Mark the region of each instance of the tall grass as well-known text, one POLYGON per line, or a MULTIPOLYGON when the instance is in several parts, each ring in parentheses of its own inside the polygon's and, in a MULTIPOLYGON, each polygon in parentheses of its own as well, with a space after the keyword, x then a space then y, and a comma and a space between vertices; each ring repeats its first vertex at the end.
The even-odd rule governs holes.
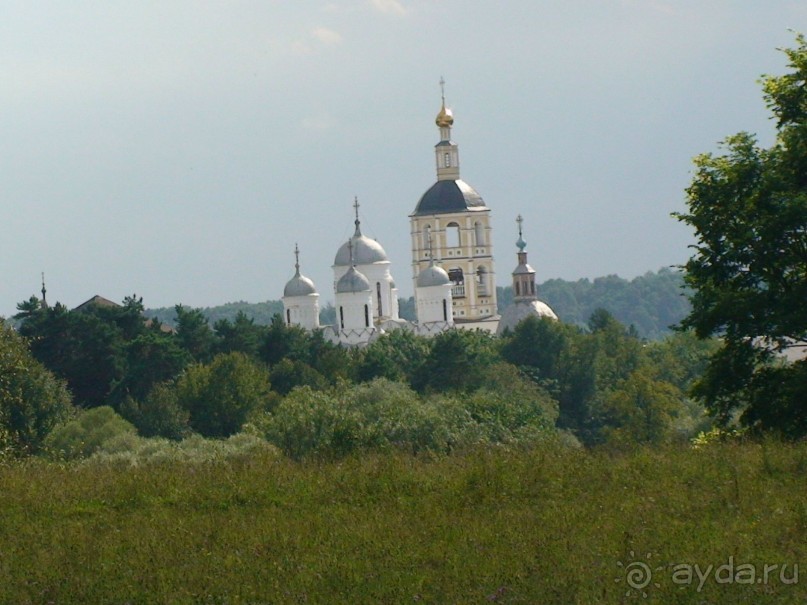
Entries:
POLYGON ((220 455, 207 458, 156 456, 134 466, 103 456, 81 463, 59 464, 33 460, 0 464, 0 603, 561 603, 804 603, 807 593, 807 505, 805 499, 807 444, 716 444, 697 450, 680 448, 619 454, 539 446, 533 449, 482 448, 451 456, 423 457, 392 453, 352 457, 336 462, 292 462, 271 449, 254 448, 249 455, 220 455), (804 564, 799 584, 780 583, 778 575, 763 584, 716 583, 677 585, 670 579, 674 564, 722 565, 731 558, 736 564, 804 564), (654 580, 639 591, 627 585, 626 567, 634 562, 648 562, 654 580))

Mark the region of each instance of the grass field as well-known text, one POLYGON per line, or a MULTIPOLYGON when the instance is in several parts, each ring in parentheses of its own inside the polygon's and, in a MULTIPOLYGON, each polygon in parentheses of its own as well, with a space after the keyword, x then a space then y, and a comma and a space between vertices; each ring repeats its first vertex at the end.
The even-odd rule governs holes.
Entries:
POLYGON ((395 454, 371 455, 335 462, 293 462, 271 452, 207 463, 165 462, 130 467, 94 462, 66 465, 35 461, 0 463, 0 600, 4 603, 561 603, 807 603, 807 444, 766 443, 670 449, 620 454, 549 448, 526 451, 482 450, 428 460, 395 454))

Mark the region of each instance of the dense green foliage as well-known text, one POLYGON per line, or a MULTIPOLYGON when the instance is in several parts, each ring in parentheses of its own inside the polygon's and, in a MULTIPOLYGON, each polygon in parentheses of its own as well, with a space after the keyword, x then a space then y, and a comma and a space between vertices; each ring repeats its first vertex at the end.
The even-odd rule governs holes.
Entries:
POLYGON ((484 443, 511 444, 547 441, 555 438, 556 405, 546 393, 528 381, 514 375, 509 390, 479 390, 466 397, 433 394, 423 398, 406 385, 383 378, 356 385, 343 383, 325 391, 315 391, 308 386, 294 389, 259 425, 268 440, 294 459, 314 455, 331 458, 363 451, 398 449, 416 454, 422 452, 443 453, 484 443))
POLYGON ((25 342, 5 322, 0 322, 0 457, 7 452, 18 455, 38 452, 43 441, 55 426, 69 418, 73 410, 70 395, 65 385, 31 356, 25 342))
POLYGON ((135 427, 121 417, 109 406, 102 406, 80 412, 76 418, 56 428, 47 438, 46 445, 49 454, 54 457, 67 460, 87 457, 100 450, 106 444, 125 435, 134 435, 136 431, 135 427))
POLYGON ((807 435, 807 360, 784 365, 779 353, 807 341, 807 152, 807 41, 799 34, 796 49, 785 49, 792 73, 763 78, 764 98, 777 123, 777 141, 768 149, 759 148, 753 135, 741 133, 724 140, 724 155, 703 154, 695 159, 696 172, 687 193, 688 212, 677 217, 695 230, 697 241, 694 254, 685 266, 687 284, 692 290, 692 311, 681 324, 703 337, 720 336, 724 345, 714 356, 695 390, 721 422, 728 425, 738 413, 743 424, 762 430, 776 430, 794 438, 807 435))
POLYGON ((41 308, 36 299, 20 305, 21 331, 31 339, 33 355, 67 383, 82 408, 110 405, 143 436, 180 440, 195 433, 207 437, 227 437, 240 431, 248 423, 257 423, 262 434, 291 456, 341 456, 355 451, 395 447, 409 451, 449 451, 479 443, 540 442, 558 430, 588 446, 606 443, 627 447, 643 443, 659 444, 691 437, 704 426, 701 409, 686 396, 693 377, 702 370, 709 349, 696 340, 678 336, 648 344, 602 309, 595 311, 586 328, 548 320, 529 319, 501 339, 479 331, 450 330, 427 339, 401 329, 382 336, 363 348, 349 350, 324 340, 323 334, 287 326, 277 314, 268 325, 260 325, 239 311, 234 320, 221 319, 211 326, 200 309, 174 308, 178 319, 174 332, 144 319, 141 301, 131 296, 120 306, 93 306, 70 312, 63 307, 41 308), (374 392, 372 405, 365 393, 374 392))
POLYGON ((227 437, 238 432, 252 414, 266 410, 270 400, 269 375, 267 369, 239 352, 218 354, 209 365, 192 365, 177 379, 174 388, 177 405, 188 412, 189 426, 196 432, 207 437, 227 437))
POLYGON ((90 305, 87 309, 70 311, 60 303, 43 309, 35 297, 19 305, 20 334, 28 338, 33 356, 60 378, 66 381, 77 405, 85 408, 107 405, 117 406, 127 397, 141 398, 147 395, 156 384, 175 377, 192 359, 179 345, 173 335, 161 329, 160 323, 144 321, 142 299, 127 296, 122 306, 90 305))
MULTIPOLYGON (((664 268, 629 280, 614 275, 574 281, 551 279, 537 286, 540 299, 548 303, 564 322, 584 326, 593 312, 599 308, 605 309, 626 326, 634 326, 640 337, 650 339, 659 339, 669 334, 671 330, 691 309, 685 292, 682 272, 664 268)), ((212 325, 221 320, 234 321, 240 312, 259 325, 270 324, 274 313, 282 313, 282 304, 279 300, 263 303, 230 303, 198 310, 199 315, 212 325)), ((167 325, 179 326, 179 316, 174 308, 146 309, 146 315, 154 318, 167 325)), ((416 320, 415 302, 413 297, 398 299, 401 319, 416 320)), ((513 301, 512 287, 497 287, 498 306, 500 312, 513 301)), ((320 318, 322 325, 332 325, 335 321, 335 308, 329 303, 321 309, 320 318)))
POLYGON ((352 457, 335 462, 294 463, 239 437, 219 446, 195 441, 186 448, 164 443, 142 452, 139 464, 113 453, 79 464, 61 465, 32 462, 0 465, 0 583, 3 602, 19 604, 150 603, 472 603, 613 604, 633 602, 777 605, 803 603, 807 593, 803 572, 807 557, 807 519, 803 478, 807 468, 807 444, 718 444, 705 449, 671 448, 622 455, 558 448, 552 444, 531 449, 487 449, 438 458, 393 454, 352 457), (765 582, 716 581, 715 569, 731 560, 734 566, 753 565, 761 581, 765 564, 778 566, 765 582), (641 562, 652 570, 652 579, 641 591, 628 585, 629 566, 641 562), (698 565, 707 578, 673 582, 673 565, 698 565), (794 564, 801 575, 794 584, 794 564))
MULTIPOLYGON (((574 281, 551 279, 539 285, 537 290, 539 298, 550 306, 562 321, 584 327, 593 313, 598 309, 604 309, 626 326, 633 326, 640 337, 653 340, 663 338, 671 332, 671 327, 677 324, 690 311, 690 305, 685 295, 683 276, 679 271, 664 268, 656 272, 650 272, 629 280, 614 275, 574 281)), ((512 302, 513 295, 511 287, 497 289, 500 312, 512 302)))
POLYGON ((518 325, 512 335, 503 341, 502 357, 529 375, 557 399, 560 413, 557 427, 569 430, 587 445, 607 443, 663 443, 690 435, 703 427, 702 410, 687 398, 687 394, 694 376, 698 375, 712 349, 687 335, 679 335, 657 343, 645 344, 606 312, 601 309, 592 316, 588 330, 545 319, 529 318, 518 325))
MULTIPOLYGON (((270 323, 275 315, 283 313, 283 306, 281 300, 270 300, 262 303, 249 303, 242 301, 228 303, 212 307, 202 308, 198 310, 212 325, 221 320, 233 321, 239 313, 243 313, 247 318, 253 320, 260 325, 265 325, 270 323)), ((176 327, 178 319, 176 307, 162 307, 160 308, 151 308, 146 311, 146 315, 157 320, 166 325, 176 327)))

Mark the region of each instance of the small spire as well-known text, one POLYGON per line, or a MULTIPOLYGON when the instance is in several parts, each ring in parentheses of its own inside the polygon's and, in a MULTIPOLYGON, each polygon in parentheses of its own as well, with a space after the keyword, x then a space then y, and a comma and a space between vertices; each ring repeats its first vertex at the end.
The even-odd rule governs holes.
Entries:
POLYGON ((300 273, 299 268, 300 268, 299 261, 299 250, 298 245, 299 244, 295 243, 295 248, 294 252, 295 256, 295 277, 299 277, 300 273))
POLYGON ((519 249, 520 252, 523 252, 525 247, 526 247, 526 243, 523 239, 522 234, 522 229, 523 217, 519 214, 517 217, 516 221, 518 225, 518 231, 519 237, 516 243, 516 245, 519 249))
POLYGON ((47 308, 46 293, 45 281, 44 272, 41 273, 42 284, 42 288, 41 292, 42 294, 41 307, 43 308, 47 308))
POLYGON ((441 95, 443 107, 445 104, 445 81, 442 75, 441 74, 439 85, 440 83, 441 91, 441 95))
POLYGON ((355 220, 354 219, 355 229, 354 237, 360 237, 361 235, 360 227, 359 210, 359 204, 357 196, 355 196, 354 199, 355 220))

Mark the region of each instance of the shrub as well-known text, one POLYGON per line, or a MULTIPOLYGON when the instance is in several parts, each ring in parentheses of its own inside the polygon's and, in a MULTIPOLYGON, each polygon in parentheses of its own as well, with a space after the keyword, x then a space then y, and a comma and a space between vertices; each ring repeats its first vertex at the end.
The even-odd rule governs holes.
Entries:
POLYGON ((353 451, 358 444, 361 421, 360 415, 348 406, 344 398, 335 397, 331 391, 315 391, 307 386, 296 388, 281 402, 272 415, 267 428, 267 439, 291 457, 300 458, 310 454, 320 454, 343 455, 353 451))
POLYGON ((270 373, 270 379, 273 390, 281 395, 287 395, 294 387, 307 385, 316 390, 325 389, 328 385, 328 380, 321 374, 305 362, 288 358, 284 358, 272 367, 270 373))
POLYGON ((155 386, 142 402, 128 396, 120 406, 120 412, 123 417, 134 424, 141 436, 146 437, 162 437, 175 440, 181 439, 191 432, 189 425, 189 412, 180 406, 177 397, 177 390, 172 383, 163 383, 155 386))
POLYGON ((92 464, 107 464, 115 466, 137 466, 151 464, 176 463, 185 464, 207 464, 219 462, 229 462, 248 459, 260 452, 268 452, 279 458, 279 450, 260 437, 252 434, 238 433, 225 440, 203 438, 197 434, 180 441, 174 441, 162 438, 145 438, 130 434, 120 435, 105 442, 86 462, 92 464))
POLYGON ((136 435, 136 428, 120 416, 110 406, 101 406, 80 413, 75 419, 55 429, 48 437, 45 444, 47 449, 52 456, 67 459, 74 459, 86 457, 101 449, 107 443, 125 434, 136 435))
POLYGON ((443 452, 480 443, 520 443, 537 440, 554 434, 551 399, 540 389, 528 382, 514 384, 511 393, 503 393, 481 390, 469 395, 432 394, 422 398, 406 385, 380 378, 367 383, 352 385, 343 383, 327 391, 315 391, 309 387, 295 388, 261 424, 268 440, 294 459, 313 455, 339 457, 361 450, 399 449, 411 452, 443 452))
POLYGON ((192 429, 206 437, 227 437, 239 431, 251 415, 268 407, 271 401, 269 374, 266 368, 239 352, 218 354, 209 365, 192 365, 177 380, 174 386, 177 404, 189 413, 189 424, 192 429))

